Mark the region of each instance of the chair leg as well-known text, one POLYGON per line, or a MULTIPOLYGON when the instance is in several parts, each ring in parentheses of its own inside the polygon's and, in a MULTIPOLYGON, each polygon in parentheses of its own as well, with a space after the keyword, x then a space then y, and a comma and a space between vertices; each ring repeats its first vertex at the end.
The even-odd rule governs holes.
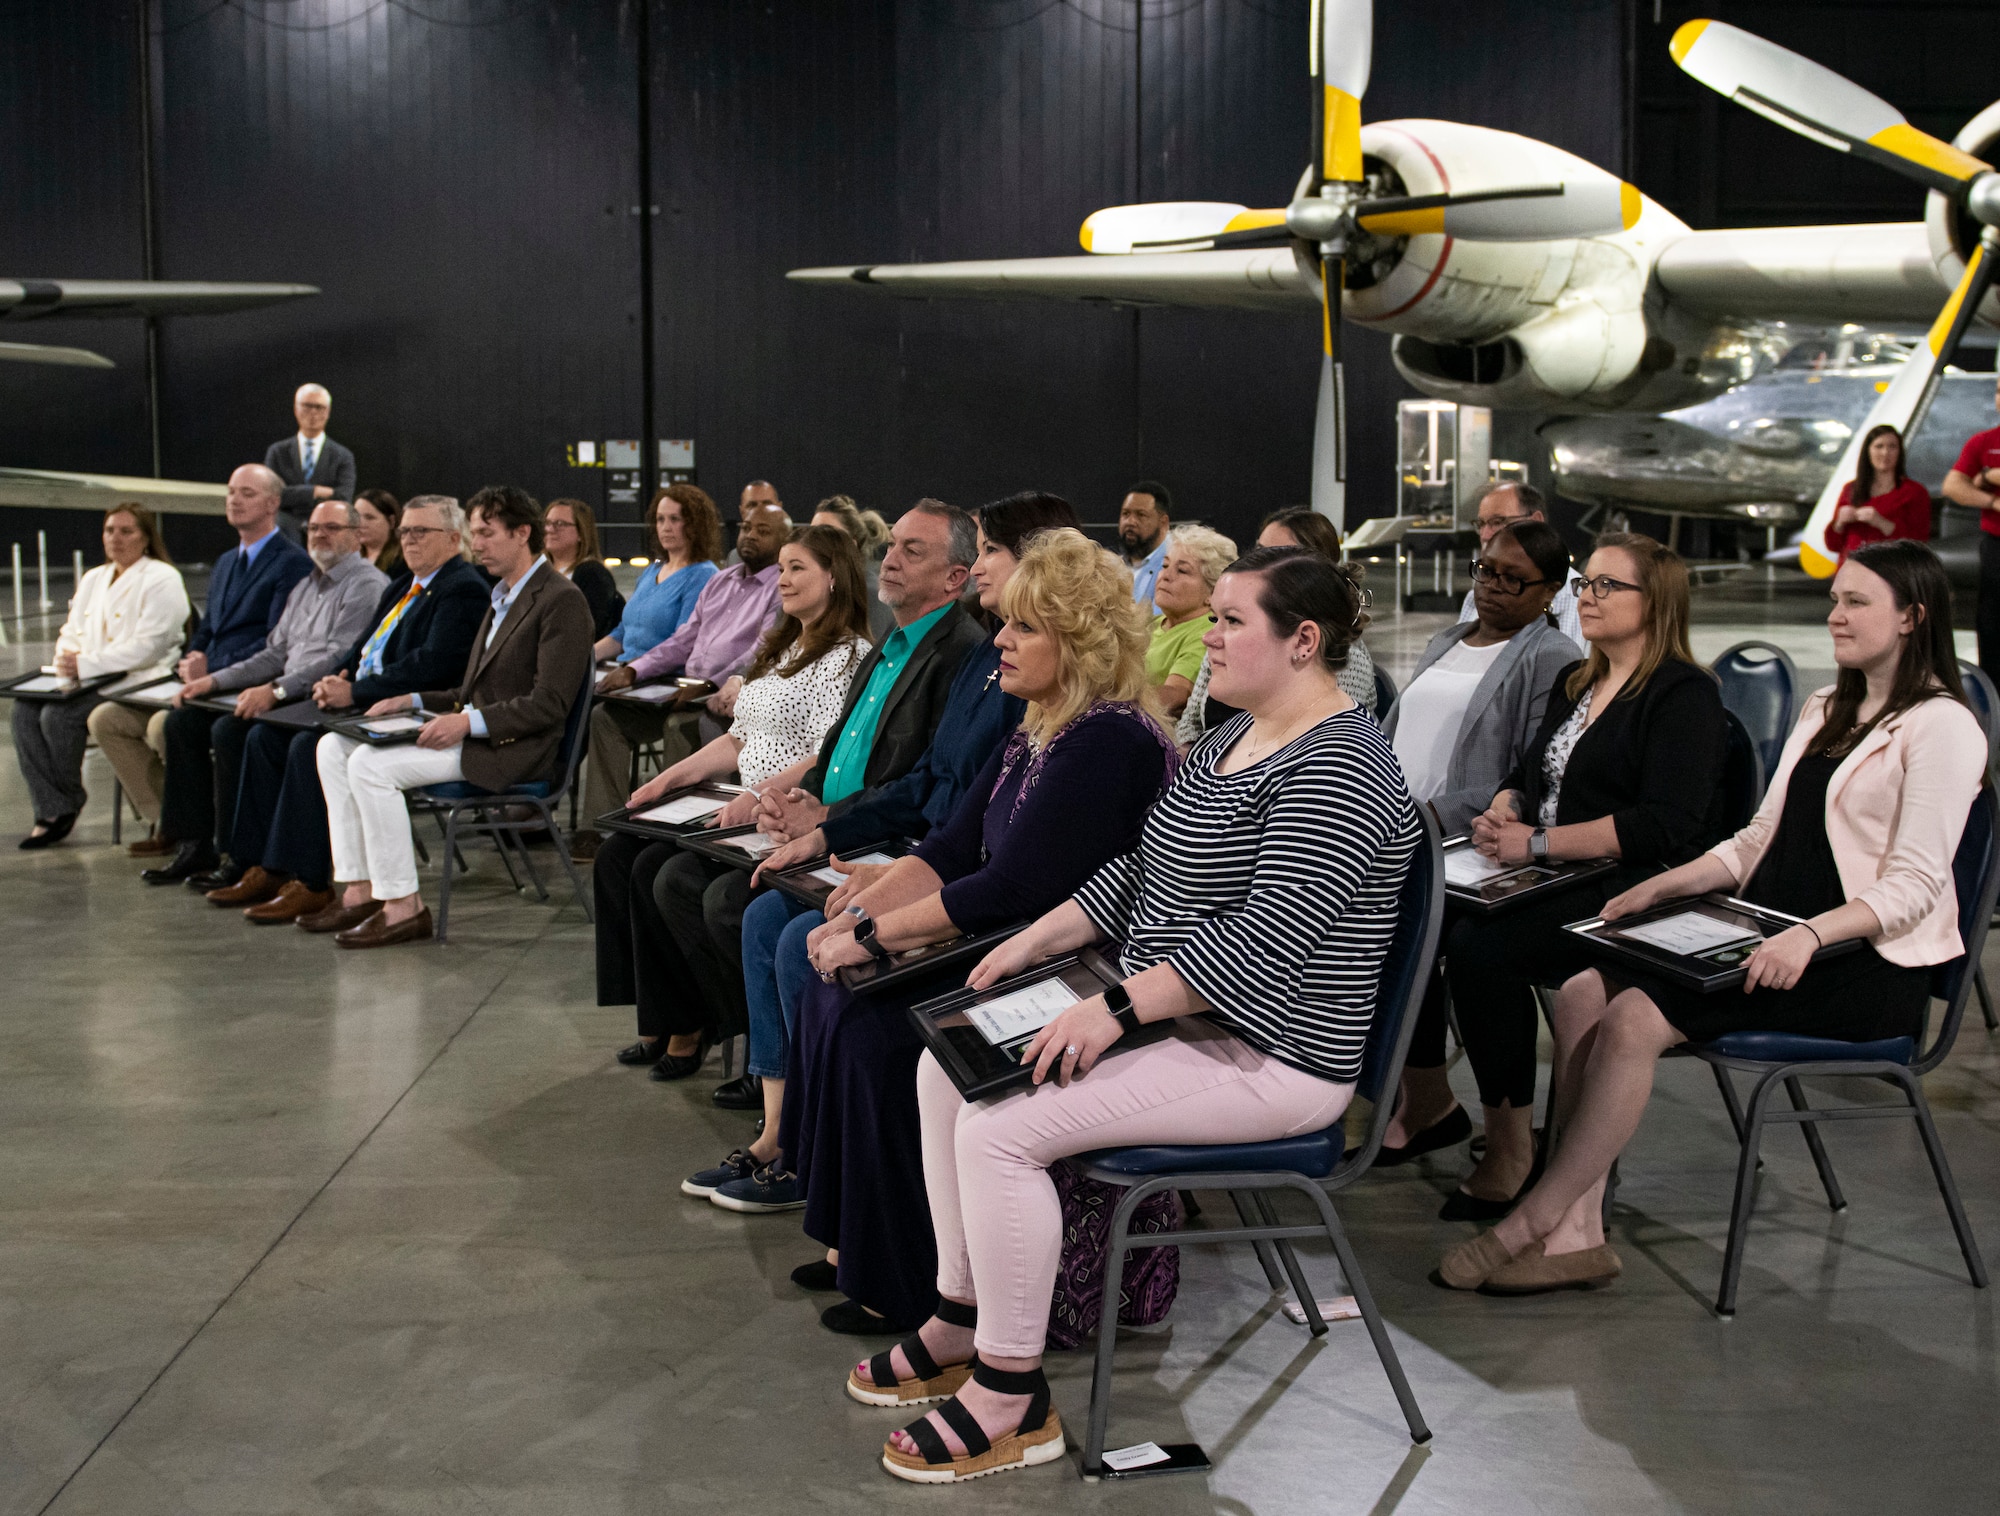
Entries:
POLYGON ((115 845, 122 842, 123 803, 124 797, 121 781, 114 777, 114 787, 112 803, 112 840, 115 845))
POLYGON ((1420 1444, 1430 1441, 1432 1434, 1425 1422, 1356 1257, 1329 1195, 1318 1186, 1302 1179, 1294 1186, 1313 1199, 1320 1210, 1322 1221, 1331 1240, 1349 1290, 1355 1300, 1406 1421, 1413 1442, 1420 1444))
POLYGON ((545 903, 549 899, 548 892, 524 835, 517 832, 507 832, 527 871, 537 893, 538 901, 545 903))
MULTIPOLYGON (((1151 1180, 1127 1189, 1113 1213, 1105 1261, 1106 1301, 1100 1316, 1095 1367, 1082 1470, 1086 1476, 1100 1476, 1112 1394, 1113 1367, 1118 1321, 1117 1281, 1122 1279, 1124 1260, 1131 1247, 1129 1222, 1138 1205, 1163 1186, 1151 1180)), ((1246 1224, 1256 1225, 1246 1215, 1246 1224)))
POLYGON ((507 832, 503 828, 492 832, 497 851, 501 857, 510 878, 510 887, 518 892, 521 887, 521 878, 513 863, 513 852, 507 832))
MULTIPOLYGON (((1282 1295, 1286 1286, 1270 1244, 1260 1240, 1253 1243, 1253 1248, 1265 1274, 1272 1293, 1282 1295)), ((1242 1224, 1247 1227, 1255 1227, 1263 1224, 1255 1213, 1245 1192, 1231 1190, 1230 1194, 1242 1224)))
POLYGON ((453 876, 452 859, 458 856, 456 840, 458 813, 454 807, 442 821, 444 832, 444 865, 441 871, 439 909, 436 922, 435 941, 441 947, 446 940, 453 876))
POLYGON ((1747 1230, 1754 1203, 1757 1171, 1765 1107, 1775 1080, 1768 1074, 1757 1084, 1752 1094, 1739 1156, 1739 1167, 1723 1269, 1716 1305, 1717 1315, 1727 1318, 1734 1316, 1736 1294, 1747 1237, 1747 1230))
POLYGON ((1986 1267, 1962 1205, 1957 1187, 1935 1127, 1930 1108, 1916 1076, 1901 1070, 1896 1076, 1909 1101, 1973 1285, 1985 1289, 1989 1283, 1986 1267))
MULTIPOLYGON (((550 808, 544 803, 541 808, 555 845, 558 857, 570 880, 576 900, 585 915, 587 922, 594 924, 594 916, 589 896, 571 854, 570 839, 557 829, 550 808)), ((574 806, 575 792, 572 788, 571 801, 574 806)), ((574 815, 570 832, 575 830, 574 815)))
MULTIPOLYGON (((1273 1242, 1312 1336, 1323 1337, 1329 1329, 1319 1312, 1316 1298, 1307 1281, 1290 1240, 1279 1238, 1273 1242)), ((1264 1225, 1275 1228, 1283 1225, 1267 1191, 1255 1191, 1254 1203, 1264 1225)))
POLYGON ((421 863, 428 865, 430 861, 430 855, 421 835, 413 825, 412 830, 412 839, 414 847, 421 863))
POLYGON ((1974 984, 1986 1028, 1990 1032, 2000 1029, 2000 1017, 1996 1017, 1995 1006, 1982 965, 1975 969, 1974 984))
POLYGON ((1720 1064, 1709 1064, 1739 1144, 1743 1142, 1745 1130, 1743 1110, 1729 1071, 1720 1064))
MULTIPOLYGON (((1823 1144, 1816 1122, 1801 1123, 1804 1137, 1817 1169, 1831 1209, 1837 1213, 1846 1209, 1847 1204, 1823 1144)), ((1786 1088, 1794 1110, 1803 1111, 1811 1109, 1798 1078, 1794 1076, 1785 1079, 1786 1088)))

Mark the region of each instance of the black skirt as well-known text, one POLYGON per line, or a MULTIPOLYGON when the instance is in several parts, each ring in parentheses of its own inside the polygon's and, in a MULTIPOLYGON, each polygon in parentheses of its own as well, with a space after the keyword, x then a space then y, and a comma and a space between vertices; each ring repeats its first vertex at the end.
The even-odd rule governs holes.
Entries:
POLYGON ((1809 964, 1795 986, 1788 990, 1761 987, 1746 994, 1740 988, 1703 994, 1638 971, 1602 970, 1609 989, 1627 986, 1644 991, 1669 1023, 1694 1043, 1704 1043, 1734 1031, 1762 1031, 1853 1041, 1867 1041, 1922 1034, 1932 969, 1894 965, 1865 944, 1859 950, 1809 964))

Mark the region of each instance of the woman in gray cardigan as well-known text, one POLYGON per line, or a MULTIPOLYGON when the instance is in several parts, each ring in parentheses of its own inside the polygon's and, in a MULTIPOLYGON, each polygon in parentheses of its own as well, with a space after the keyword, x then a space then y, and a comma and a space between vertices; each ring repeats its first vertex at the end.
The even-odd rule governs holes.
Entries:
MULTIPOLYGON (((1402 763, 1412 797, 1431 806, 1446 837, 1463 832, 1486 807, 1536 735, 1557 676, 1583 654, 1547 614, 1554 594, 1566 581, 1571 561, 1555 530, 1541 521, 1520 521, 1502 528, 1484 548, 1474 568, 1477 621, 1454 624, 1433 638, 1386 721, 1386 731, 1402 763)), ((1472 1133, 1470 1117, 1450 1093, 1445 1066, 1446 1015, 1441 980, 1433 977, 1409 1052, 1399 1105, 1376 1163, 1387 1167, 1465 1141, 1472 1133)))

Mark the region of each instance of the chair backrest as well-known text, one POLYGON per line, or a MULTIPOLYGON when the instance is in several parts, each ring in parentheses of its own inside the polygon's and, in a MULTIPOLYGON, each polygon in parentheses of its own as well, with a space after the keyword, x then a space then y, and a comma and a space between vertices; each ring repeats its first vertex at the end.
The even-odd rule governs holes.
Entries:
POLYGON ((1374 668, 1374 682, 1376 701, 1375 717, 1378 722, 1386 722, 1390 710, 1399 696, 1399 689, 1394 681, 1377 662, 1374 668))
POLYGON ((2000 695, 1993 682, 1978 665, 1961 659, 1957 665, 1966 698, 1988 739, 1990 768, 1996 751, 2000 751, 2000 714, 2000 695))
POLYGON ((1931 994, 1947 1004, 1935 1038, 1912 1066, 1918 1074, 1926 1073, 1948 1055, 1974 986, 1974 979, 2000 888, 2000 804, 1991 785, 1985 785, 1974 800, 1953 862, 1953 880, 1957 898, 1959 931, 1965 950, 1961 956, 1937 967, 1932 971, 1931 994))
POLYGON ((588 719, 594 696, 595 680, 594 663, 586 672, 581 692, 567 716, 562 741, 558 751, 559 784, 550 797, 551 803, 564 797, 572 786, 585 746, 584 737, 588 730, 588 719))
POLYGON ((1733 645, 1716 658, 1710 667, 1720 683, 1723 706, 1739 719, 1757 747, 1764 774, 1774 773, 1785 741, 1797 718, 1799 706, 1799 679, 1795 665, 1782 649, 1762 641, 1750 640, 1733 645))
POLYGON ((1767 780, 1767 774, 1756 743, 1734 712, 1725 708, 1726 738, 1723 773, 1720 792, 1722 835, 1732 835, 1748 824, 1762 800, 1767 780))
POLYGON ((1444 873, 1440 833, 1427 805, 1416 807, 1423 830, 1403 888, 1396 931, 1383 965, 1374 1019, 1369 1034, 1357 1093, 1374 1103, 1368 1134, 1361 1148, 1342 1167, 1366 1168, 1372 1163, 1394 1109, 1394 1096, 1438 950, 1444 906, 1444 873))

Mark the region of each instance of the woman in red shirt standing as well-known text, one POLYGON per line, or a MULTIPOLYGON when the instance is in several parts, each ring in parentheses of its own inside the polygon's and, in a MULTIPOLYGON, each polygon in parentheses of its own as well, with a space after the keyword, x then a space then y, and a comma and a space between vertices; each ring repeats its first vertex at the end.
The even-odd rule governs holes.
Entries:
POLYGON ((1825 532, 1826 545, 1843 563, 1849 553, 1866 544, 1897 538, 1926 540, 1930 537, 1931 503, 1927 488, 1906 476, 1903 441, 1897 428, 1884 423, 1868 432, 1855 479, 1843 487, 1833 520, 1825 532))

